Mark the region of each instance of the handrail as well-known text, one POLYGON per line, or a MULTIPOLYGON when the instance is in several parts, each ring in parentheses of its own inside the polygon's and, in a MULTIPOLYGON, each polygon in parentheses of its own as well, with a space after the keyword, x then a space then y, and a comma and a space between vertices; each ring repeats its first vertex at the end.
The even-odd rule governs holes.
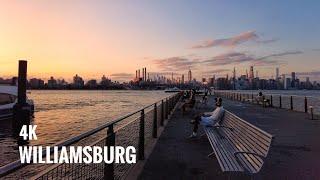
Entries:
MULTIPOLYGON (((146 109, 163 100, 174 97, 174 96, 178 94, 176 93, 172 95, 162 99, 144 107, 137 110, 133 112, 127 114, 112 121, 102 125, 94 129, 88 131, 79 135, 70 138, 66 140, 63 140, 51 146, 50 147, 50 154, 54 151, 53 146, 57 146, 59 151, 63 146, 68 146, 77 142, 106 128, 117 123, 118 123, 127 118, 142 111, 142 110, 146 109)), ((20 159, 15 161, 14 161, 1 167, 0 168, 0 178, 9 174, 14 171, 23 167, 30 164, 26 163, 22 164, 20 159)), ((46 152, 47 151, 43 150, 42 157, 46 156, 46 152)))
MULTIPOLYGON (((301 97, 307 97, 311 98, 309 97, 320 99, 320 98, 316 96, 304 95, 296 95, 286 94, 270 93, 267 92, 263 95, 271 95, 284 96, 282 97, 286 96, 301 97)), ((229 92, 234 93, 247 94, 251 95, 252 94, 256 94, 260 91, 257 90, 257 92, 252 91, 248 90, 251 92, 245 92, 246 90, 239 91, 235 90, 215 90, 213 91, 222 92, 229 92)))

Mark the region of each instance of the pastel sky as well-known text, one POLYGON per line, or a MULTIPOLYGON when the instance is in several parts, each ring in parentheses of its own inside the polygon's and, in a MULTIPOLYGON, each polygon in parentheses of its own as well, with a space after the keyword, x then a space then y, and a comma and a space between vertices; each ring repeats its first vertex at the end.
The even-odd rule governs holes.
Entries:
POLYGON ((221 76, 230 75, 234 66, 237 70, 237 75, 243 74, 253 64, 261 77, 269 78, 275 75, 275 68, 279 66, 281 74, 287 74, 295 70, 300 78, 307 76, 314 80, 320 80, 320 1, 310 0, 262 0, 258 1, 252 0, 201 1, 197 0, 107 0, 40 0, 1 0, 0 11, 0 76, 11 76, 17 74, 17 63, 19 59, 28 59, 28 77, 48 78, 49 76, 62 77, 70 80, 76 73, 85 78, 99 78, 104 74, 115 80, 125 80, 130 79, 138 68, 147 67, 148 72, 167 74, 173 72, 177 75, 186 74, 189 68, 193 71, 196 78, 207 77, 214 75, 221 76))

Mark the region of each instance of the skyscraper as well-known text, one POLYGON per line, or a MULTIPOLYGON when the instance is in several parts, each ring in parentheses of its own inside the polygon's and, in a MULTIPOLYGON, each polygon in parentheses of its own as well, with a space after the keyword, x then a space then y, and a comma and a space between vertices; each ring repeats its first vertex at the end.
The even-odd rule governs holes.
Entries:
POLYGON ((292 81, 294 81, 296 79, 295 72, 292 72, 291 75, 292 81))
POLYGON ((254 77, 254 71, 253 66, 250 66, 250 68, 249 79, 251 79, 251 81, 254 77))
POLYGON ((279 68, 277 66, 276 71, 276 80, 280 79, 279 78, 279 68))
POLYGON ((182 74, 181 81, 182 85, 184 82, 184 74, 182 74))
POLYGON ((291 75, 291 87, 294 88, 295 88, 295 84, 296 78, 295 72, 292 72, 291 75))
POLYGON ((188 81, 191 82, 192 80, 192 73, 190 69, 189 68, 188 75, 188 81))
POLYGON ((171 78, 172 83, 174 80, 173 76, 173 72, 172 71, 171 78))

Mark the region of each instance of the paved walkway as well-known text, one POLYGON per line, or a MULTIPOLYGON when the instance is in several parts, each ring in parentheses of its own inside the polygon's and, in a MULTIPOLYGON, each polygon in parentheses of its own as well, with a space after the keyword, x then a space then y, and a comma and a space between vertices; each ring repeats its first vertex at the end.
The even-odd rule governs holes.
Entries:
MULTIPOLYGON (((276 137, 266 162, 263 168, 256 178, 267 179, 320 179, 320 120, 309 120, 307 114, 298 112, 293 112, 288 110, 271 108, 265 108, 255 105, 246 104, 234 101, 224 100, 224 107, 235 114, 266 131, 272 134, 276 137)), ((160 137, 152 153, 147 161, 141 174, 139 179, 221 179, 225 179, 228 177, 221 172, 218 162, 215 158, 208 158, 207 156, 212 150, 206 138, 200 138, 192 140, 187 138, 191 132, 191 126, 189 123, 192 117, 193 113, 182 116, 181 111, 177 110, 160 137)), ((249 179, 245 176, 237 176, 236 179, 249 179)), ((210 108, 203 108, 197 111, 208 111, 210 108)), ((210 104, 213 104, 213 98, 210 98, 210 104)))

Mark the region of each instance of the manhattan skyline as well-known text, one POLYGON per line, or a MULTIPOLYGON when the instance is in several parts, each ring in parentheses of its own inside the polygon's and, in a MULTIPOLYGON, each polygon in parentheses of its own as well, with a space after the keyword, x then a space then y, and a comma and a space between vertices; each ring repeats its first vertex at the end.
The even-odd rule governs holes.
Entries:
POLYGON ((17 75, 17 61, 22 58, 29 61, 28 77, 46 78, 51 76, 67 78, 77 73, 86 78, 99 78, 101 74, 105 74, 113 79, 131 80, 137 67, 147 66, 151 73, 168 73, 173 72, 187 75, 187 71, 191 69, 195 78, 199 79, 213 75, 219 76, 232 75, 232 70, 236 66, 238 75, 244 74, 252 64, 259 72, 259 76, 263 78, 270 78, 275 76, 275 68, 280 67, 280 74, 289 74, 294 71, 301 78, 308 77, 312 80, 320 80, 320 39, 319 35, 320 26, 317 22, 320 15, 319 9, 320 3, 312 1, 258 1, 231 1, 227 2, 215 1, 205 1, 201 3, 194 1, 141 1, 134 3, 130 1, 97 1, 3 1, 0 10, 0 77, 8 77, 17 75))

